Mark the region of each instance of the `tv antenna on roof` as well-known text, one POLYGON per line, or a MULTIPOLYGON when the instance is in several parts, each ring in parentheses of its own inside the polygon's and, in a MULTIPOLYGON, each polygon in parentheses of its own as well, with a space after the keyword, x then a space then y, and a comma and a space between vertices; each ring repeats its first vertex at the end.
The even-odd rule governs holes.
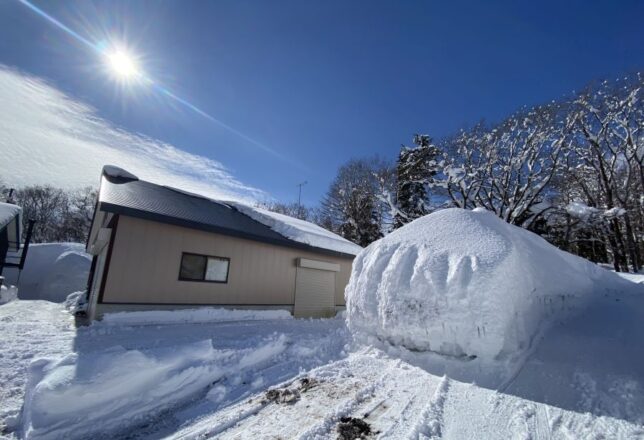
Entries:
POLYGON ((304 181, 296 185, 297 186, 299 187, 298 198, 298 210, 301 214, 301 199, 302 187, 308 183, 307 181, 304 181))

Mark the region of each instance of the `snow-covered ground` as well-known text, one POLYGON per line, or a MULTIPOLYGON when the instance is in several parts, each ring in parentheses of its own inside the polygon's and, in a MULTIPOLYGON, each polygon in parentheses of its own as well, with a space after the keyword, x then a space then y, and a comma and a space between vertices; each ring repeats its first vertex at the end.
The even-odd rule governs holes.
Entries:
MULTIPOLYGON (((62 303, 19 299, 0 306, 0 435, 14 439, 113 439, 294 438, 495 439, 644 438, 644 284, 641 275, 619 276, 558 250, 525 231, 509 226, 485 212, 446 211, 410 224, 358 254, 348 291, 348 319, 298 320, 280 311, 253 311, 213 309, 120 313, 106 316, 105 321, 78 328, 62 303), (452 243, 456 232, 464 242, 452 243)), ((25 285, 38 285, 41 292, 60 284, 31 280, 45 272, 53 280, 61 280, 57 269, 43 263, 42 270, 27 274, 25 285)), ((48 260, 55 266, 74 250, 59 246, 62 255, 48 260)), ((59 294, 72 286, 53 289, 59 294)))
MULTIPOLYGON (((4 434, 10 438, 25 436, 22 427, 31 428, 29 438, 338 438, 338 429, 360 429, 365 421, 375 438, 435 438, 458 439, 481 438, 644 438, 644 351, 640 337, 644 332, 644 291, 634 291, 599 297, 576 317, 554 324, 499 390, 443 377, 440 355, 424 360, 397 347, 360 348, 354 345, 342 319, 320 320, 286 319, 132 326, 118 326, 101 323, 77 330, 62 305, 41 301, 16 301, 0 306, 0 348, 1 420, 10 427, 4 434), (30 367, 32 380, 45 379, 29 387, 32 396, 22 420, 18 420, 31 362, 42 357, 53 361, 38 361, 30 367)), ((468 361, 443 359, 465 365, 468 361)))
POLYGON ((218 314, 223 321, 158 325, 116 325, 108 322, 75 329, 72 318, 61 305, 45 301, 17 300, 0 307, 0 379, 3 385, 0 392, 0 424, 5 426, 4 434, 10 438, 114 438, 130 436, 156 438, 173 433, 183 425, 300 373, 346 356, 345 346, 349 338, 343 319, 313 320, 284 319, 229 321, 224 311, 218 314), (22 420, 17 419, 26 393, 27 398, 22 420))

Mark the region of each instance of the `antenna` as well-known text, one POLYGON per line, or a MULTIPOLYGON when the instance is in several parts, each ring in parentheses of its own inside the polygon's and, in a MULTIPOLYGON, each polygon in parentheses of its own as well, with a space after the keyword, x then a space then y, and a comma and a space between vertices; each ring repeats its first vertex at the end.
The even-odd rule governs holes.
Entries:
POLYGON ((298 213, 301 216, 302 209, 301 204, 301 199, 302 187, 308 183, 307 181, 304 181, 296 185, 297 186, 299 187, 298 198, 298 213))

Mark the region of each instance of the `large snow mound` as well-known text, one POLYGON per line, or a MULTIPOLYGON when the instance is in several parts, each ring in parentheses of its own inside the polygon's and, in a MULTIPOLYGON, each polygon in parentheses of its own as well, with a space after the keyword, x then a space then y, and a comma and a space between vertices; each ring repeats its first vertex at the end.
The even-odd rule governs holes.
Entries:
POLYGON ((225 202, 244 214, 261 223, 289 239, 315 247, 327 249, 352 255, 356 255, 363 249, 358 245, 351 242, 338 235, 312 223, 281 214, 235 202, 225 202))
POLYGON ((56 302, 64 302, 69 294, 86 288, 91 260, 91 256, 84 252, 84 245, 79 243, 44 243, 30 245, 27 255, 24 268, 18 280, 18 270, 14 268, 7 268, 4 273, 8 284, 14 284, 18 286, 18 298, 23 299, 38 299, 56 302))
POLYGON ((542 324, 579 304, 590 293, 622 281, 613 274, 588 261, 559 250, 538 236, 521 228, 507 224, 489 212, 477 210, 445 209, 416 220, 367 247, 354 261, 351 279, 346 291, 348 325, 358 338, 374 338, 415 351, 431 351, 458 357, 505 358, 526 349, 542 324))

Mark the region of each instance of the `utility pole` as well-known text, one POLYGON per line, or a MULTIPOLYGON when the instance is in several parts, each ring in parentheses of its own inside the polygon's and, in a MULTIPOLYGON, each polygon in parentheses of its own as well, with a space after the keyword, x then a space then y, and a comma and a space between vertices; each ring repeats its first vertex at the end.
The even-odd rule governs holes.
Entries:
POLYGON ((296 185, 299 187, 298 198, 298 213, 299 217, 302 217, 302 210, 301 199, 302 187, 308 183, 307 181, 304 181, 296 185))

